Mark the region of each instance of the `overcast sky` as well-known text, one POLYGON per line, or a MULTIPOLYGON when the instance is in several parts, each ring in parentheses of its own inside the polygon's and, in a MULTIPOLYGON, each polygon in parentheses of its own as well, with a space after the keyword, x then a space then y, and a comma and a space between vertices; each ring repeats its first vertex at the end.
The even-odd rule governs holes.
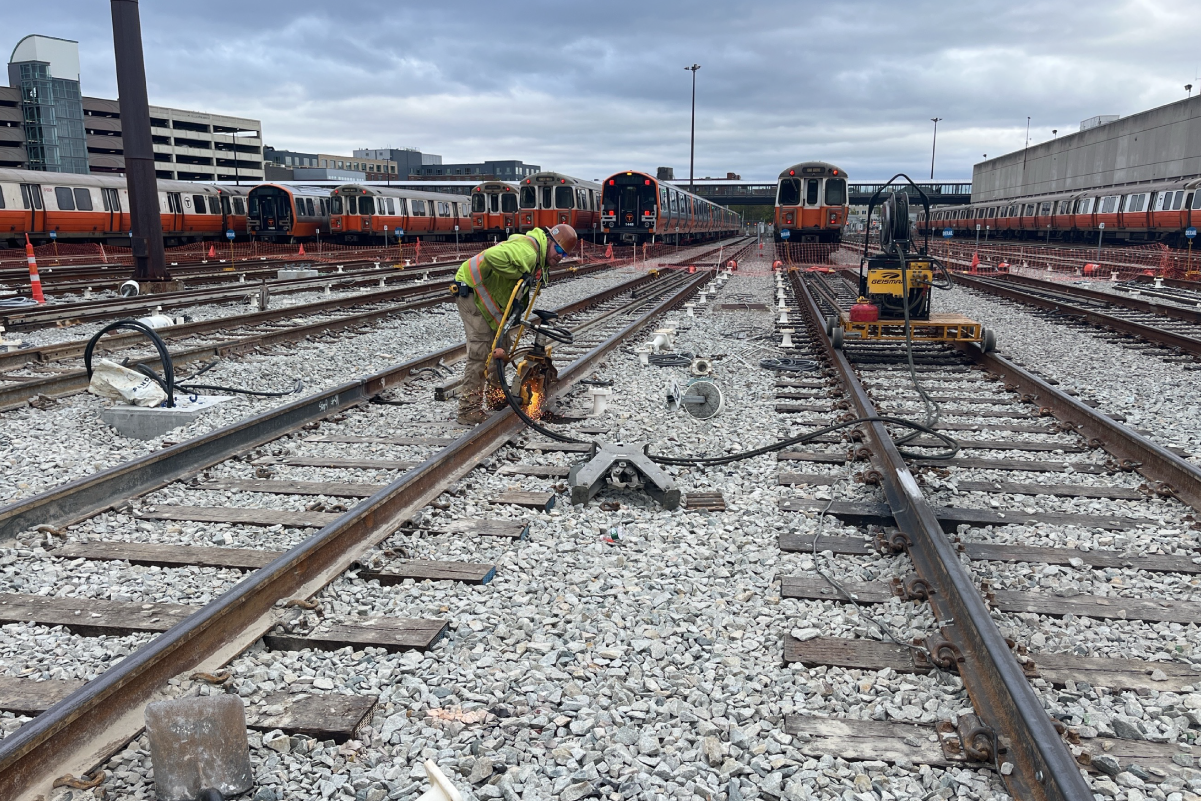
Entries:
MULTIPOLYGON (((697 78, 696 175, 769 179, 799 160, 831 160, 855 178, 886 178, 898 171, 929 177, 933 116, 945 118, 938 125, 936 178, 969 180, 974 162, 1022 148, 1029 114, 1031 144, 1077 129, 1081 120, 1099 114, 1128 114, 1181 99, 1200 66, 1195 3, 1166 0, 1067 2, 908 2, 897 0, 866 2, 420 2, 226 0, 186 3, 159 0, 140 4, 150 103, 261 119, 266 143, 284 149, 345 153, 356 147, 407 146, 442 155, 447 162, 512 157, 584 178, 601 178, 620 169, 674 166, 677 177, 688 177, 691 74, 683 68, 700 62, 697 78)), ((79 40, 84 94, 116 98, 109 4, 98 0, 8 1, 4 9, 9 51, 24 34, 37 33, 79 40)))

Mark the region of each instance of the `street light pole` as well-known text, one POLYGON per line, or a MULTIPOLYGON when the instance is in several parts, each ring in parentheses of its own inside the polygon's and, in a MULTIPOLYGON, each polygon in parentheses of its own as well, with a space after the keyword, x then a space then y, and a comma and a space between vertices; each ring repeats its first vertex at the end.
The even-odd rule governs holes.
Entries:
POLYGON ((696 71, 699 70, 701 65, 695 63, 691 66, 684 69, 692 72, 692 106, 690 140, 690 155, 689 188, 689 192, 695 192, 694 181, 694 164, 695 142, 695 101, 696 71))
POLYGON ((937 135, 937 123, 944 118, 930 118, 934 125, 931 165, 930 180, 933 181, 934 177, 935 158, 937 135))

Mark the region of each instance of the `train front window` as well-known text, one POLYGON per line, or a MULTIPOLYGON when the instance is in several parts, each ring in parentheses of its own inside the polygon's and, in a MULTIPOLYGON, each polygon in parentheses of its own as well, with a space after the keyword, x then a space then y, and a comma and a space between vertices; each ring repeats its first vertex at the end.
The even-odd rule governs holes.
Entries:
POLYGON ((825 200, 825 205, 838 206, 846 204, 846 182, 842 179, 826 179, 825 200))
POLYGON ((347 196, 345 199, 347 210, 347 214, 352 215, 357 215, 358 211, 357 196, 347 196))
POLYGON ((501 205, 502 213, 517 213, 517 198, 512 192, 507 192, 501 195, 501 205))
POLYGON ((499 213, 499 194, 494 193, 489 196, 489 209, 491 213, 499 213))
POLYGON ((819 193, 819 179, 808 179, 806 189, 806 205, 815 205, 818 203, 819 193))
POLYGON ((364 196, 359 198, 359 213, 362 215, 371 215, 375 214, 375 206, 374 197, 364 196))
MULTIPOLYGON (((331 198, 330 210, 331 208, 331 214, 338 215, 343 214, 343 200, 341 196, 336 195, 331 198)), ((254 213, 252 203, 252 214, 254 213)))
POLYGON ((482 193, 477 193, 472 195, 472 201, 471 205, 472 209, 472 213, 485 213, 486 207, 484 197, 482 193))
POLYGON ((780 180, 778 199, 778 205, 785 206, 790 206, 799 205, 800 201, 800 182, 794 178, 789 178, 780 180))
POLYGON ((573 191, 571 187, 565 186, 555 187, 555 208, 560 209, 569 209, 573 208, 573 191))
POLYGON ((541 188, 540 208, 545 209, 553 209, 553 188, 548 186, 541 188))
POLYGON ((534 209, 537 205, 536 191, 534 187, 529 185, 521 187, 520 202, 521 209, 534 209))

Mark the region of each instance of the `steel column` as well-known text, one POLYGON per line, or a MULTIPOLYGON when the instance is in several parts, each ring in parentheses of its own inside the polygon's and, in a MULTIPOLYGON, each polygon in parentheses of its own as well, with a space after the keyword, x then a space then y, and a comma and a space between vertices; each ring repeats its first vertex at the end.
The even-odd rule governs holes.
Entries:
POLYGON ((139 281, 169 281, 171 277, 166 267, 150 121, 141 35, 138 0, 111 0, 111 10, 126 178, 129 198, 134 266, 132 278, 139 281))

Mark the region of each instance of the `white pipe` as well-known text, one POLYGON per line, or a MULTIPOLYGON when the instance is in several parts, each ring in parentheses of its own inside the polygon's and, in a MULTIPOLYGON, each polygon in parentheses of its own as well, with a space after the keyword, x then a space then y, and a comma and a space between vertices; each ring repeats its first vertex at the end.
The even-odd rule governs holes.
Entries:
POLYGON ((1163 277, 1154 277, 1154 284, 1155 288, 1163 288, 1163 277))
POLYGON ((649 366, 649 356, 651 352, 649 345, 636 348, 636 352, 639 356, 640 364, 643 366, 649 366))
POLYGON ((1119 279, 1119 274, 1116 270, 1111 273, 1110 282, 1117 282, 1119 279))
POLYGON ((788 314, 786 309, 781 312, 780 318, 778 322, 781 324, 788 324, 788 314))
POLYGON ((791 336, 795 329, 781 329, 782 338, 781 345, 782 348, 789 348, 794 347, 791 336))
POLYGON ((691 318, 695 316, 694 310, 696 304, 692 302, 687 302, 685 305, 687 316, 691 318))

